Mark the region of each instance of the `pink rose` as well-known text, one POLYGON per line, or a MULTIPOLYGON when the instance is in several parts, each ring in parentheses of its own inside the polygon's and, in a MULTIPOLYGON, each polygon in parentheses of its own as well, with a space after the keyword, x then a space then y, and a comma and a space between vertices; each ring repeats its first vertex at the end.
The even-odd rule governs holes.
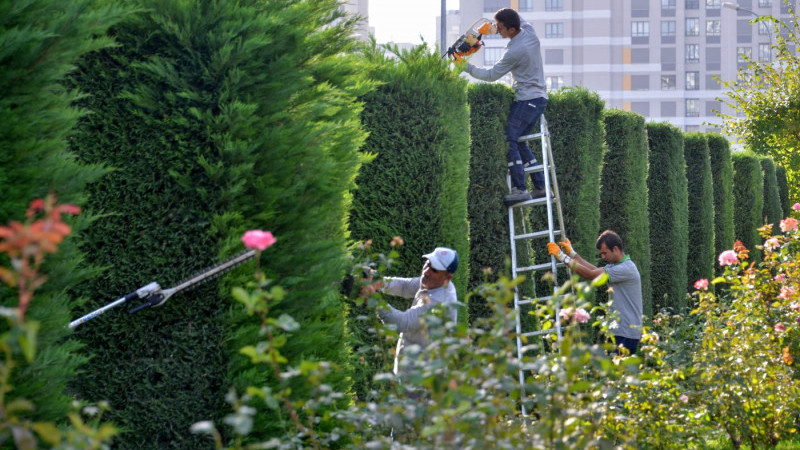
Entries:
POLYGON ((560 310, 559 315, 562 321, 566 322, 570 320, 572 312, 572 308, 566 308, 560 310))
POLYGON ((579 323, 585 323, 590 319, 590 315, 586 310, 582 308, 578 308, 573 316, 573 320, 579 323))
POLYGON ((774 325, 774 330, 777 332, 783 332, 786 330, 786 326, 783 324, 779 322, 774 325))
POLYGON ((694 288, 698 290, 707 290, 708 286, 708 279, 705 278, 697 280, 694 284, 694 288))
POLYGON ((794 302, 789 305, 789 308, 794 311, 800 311, 800 303, 796 302, 794 302))
POLYGON ((688 403, 688 396, 686 394, 682 394, 679 398, 679 400, 683 403, 688 403))
POLYGON ((736 252, 733 250, 726 250, 721 253, 718 258, 720 266, 730 265, 739 263, 739 261, 736 252))
POLYGON ((245 233, 241 239, 247 248, 254 249, 262 251, 273 245, 276 241, 271 232, 259 230, 250 230, 245 233))
POLYGON ((765 241, 764 246, 765 249, 773 250, 779 247, 780 245, 779 240, 776 238, 770 238, 765 241))
POLYGON ((781 283, 785 281, 785 275, 783 274, 777 274, 774 278, 775 281, 781 283))
POLYGON ((800 203, 795 203, 792 207, 792 209, 796 211, 800 210, 800 203))
POLYGON ((797 219, 791 218, 792 217, 781 220, 780 225, 782 232, 797 231, 798 229, 798 223, 797 219))
POLYGON ((792 288, 788 286, 782 286, 778 298, 784 300, 788 300, 792 299, 797 296, 795 295, 797 294, 796 289, 792 288))

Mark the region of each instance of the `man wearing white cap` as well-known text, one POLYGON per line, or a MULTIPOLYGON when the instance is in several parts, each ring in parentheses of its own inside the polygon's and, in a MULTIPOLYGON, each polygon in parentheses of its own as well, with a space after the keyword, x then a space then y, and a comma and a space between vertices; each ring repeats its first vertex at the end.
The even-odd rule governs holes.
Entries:
POLYGON ((410 345, 417 345, 423 348, 429 343, 424 331, 425 326, 424 315, 437 305, 445 305, 449 316, 454 323, 457 319, 456 290, 451 280, 458 266, 458 255, 455 250, 444 247, 437 247, 434 251, 422 256, 427 259, 423 267, 421 276, 413 278, 388 277, 364 288, 361 295, 368 295, 378 290, 386 294, 414 299, 409 309, 403 312, 389 305, 387 308, 378 310, 378 314, 383 323, 395 325, 400 335, 395 356, 394 373, 399 374, 399 359, 402 349, 410 345))

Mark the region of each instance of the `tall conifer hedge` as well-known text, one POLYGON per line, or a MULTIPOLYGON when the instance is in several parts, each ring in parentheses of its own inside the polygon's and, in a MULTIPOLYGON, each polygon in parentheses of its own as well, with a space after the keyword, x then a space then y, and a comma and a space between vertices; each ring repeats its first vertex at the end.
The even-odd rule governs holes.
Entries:
POLYGON ((699 133, 687 133, 684 138, 684 150, 687 166, 686 174, 688 182, 689 214, 689 220, 687 276, 688 282, 687 289, 693 289, 693 284, 698 280, 704 278, 713 280, 715 257, 715 247, 714 232, 715 228, 714 201, 711 167, 708 142, 705 134, 699 133))
POLYGON ((763 225, 762 216, 764 196, 763 191, 763 174, 757 155, 751 152, 738 152, 731 155, 733 168, 734 222, 735 239, 740 240, 750 251, 751 260, 755 261, 759 259, 758 253, 755 247, 760 241, 757 229, 763 225))
POLYGON ((773 224, 773 231, 777 232, 780 220, 784 217, 781 202, 776 174, 775 165, 771 157, 760 156, 759 160, 762 168, 763 178, 764 202, 762 214, 762 219, 765 223, 773 224))
POLYGON ((781 204, 783 217, 788 217, 791 213, 792 203, 789 198, 788 182, 786 173, 786 169, 782 166, 776 164, 776 176, 781 204))
POLYGON ((688 190, 686 174, 686 162, 683 150, 683 135, 680 129, 668 123, 648 123, 646 127, 649 150, 649 170, 647 182, 649 195, 648 202, 650 225, 652 298, 654 313, 668 307, 674 312, 682 311, 686 307, 687 287, 687 274, 686 269, 688 242, 688 190))
MULTIPOLYGON (((91 186, 90 209, 105 214, 84 235, 91 262, 109 267, 102 277, 81 289, 94 300, 84 308, 91 309, 154 280, 167 287, 243 247, 238 240, 245 229, 258 228, 272 231, 279 241, 265 252, 260 265, 270 279, 287 289, 288 297, 270 312, 292 315, 301 325, 281 350, 291 366, 303 359, 325 359, 341 367, 331 384, 334 391, 348 391, 343 305, 337 287, 348 263, 345 224, 350 190, 361 160, 358 150, 365 136, 360 126, 358 96, 365 94, 361 68, 349 52, 353 24, 341 18, 335 0, 265 2, 142 0, 136 2, 145 12, 114 30, 121 47, 96 54, 82 62, 75 84, 91 94, 82 103, 96 113, 84 120, 72 143, 82 160, 112 165, 116 172, 91 186)), ((161 307, 130 316, 121 308, 81 326, 77 333, 95 356, 74 388, 84 397, 109 399, 114 412, 111 419, 128 432, 119 441, 119 448, 200 448, 209 444, 205 437, 191 435, 190 424, 205 419, 219 420, 230 410, 223 399, 231 384, 241 393, 247 385, 278 385, 270 372, 249 363, 237 349, 258 341, 260 322, 246 317, 240 305, 231 305, 230 284, 213 282, 175 297, 161 307)), ((274 416, 258 415, 251 437, 260 439, 285 432, 277 410, 274 416)), ((241 269, 237 284, 252 279, 253 264, 241 269)), ((309 393, 296 383, 292 394, 300 401, 309 393)))
MULTIPOLYGON (((94 1, 76 1, 0 2, 0 193, 0 224, 6 225, 10 220, 24 221, 26 208, 31 200, 54 193, 60 203, 84 204, 86 184, 96 179, 105 172, 102 166, 82 164, 67 152, 67 135, 85 112, 72 105, 81 93, 63 87, 63 81, 82 55, 112 45, 112 40, 105 36, 106 31, 126 13, 120 6, 100 8, 94 1)), ((79 265, 84 256, 79 250, 73 235, 59 246, 59 253, 48 258, 42 271, 48 281, 39 288, 26 314, 26 320, 39 322, 41 327, 36 342, 37 354, 30 366, 20 358, 21 370, 16 371, 11 382, 12 390, 5 394, 5 405, 13 404, 14 399, 21 397, 33 402, 34 408, 27 416, 33 420, 64 423, 73 397, 64 390, 67 382, 78 374, 80 364, 86 361, 86 353, 76 341, 69 339, 70 331, 67 326, 72 317, 69 289, 84 281, 91 274, 91 267, 79 265)), ((4 307, 17 307, 16 290, 0 287, 4 307)), ((85 212, 76 220, 70 221, 74 231, 85 229, 92 215, 85 212)), ((88 400, 103 400, 102 395, 88 400)), ((0 264, 5 265, 9 262, 4 257, 0 264)))
POLYGON ((640 115, 619 110, 607 110, 604 115, 605 135, 608 151, 604 159, 602 178, 600 213, 600 221, 601 229, 610 229, 618 233, 624 242, 626 252, 636 264, 641 276, 644 315, 651 316, 653 311, 650 274, 650 223, 648 217, 648 196, 647 183, 649 154, 644 118, 640 115))
MULTIPOLYGON (((723 251, 730 249, 734 241, 734 220, 733 171, 729 141, 724 137, 715 133, 708 133, 707 137, 710 157, 714 202, 714 236, 715 244, 714 251, 717 256, 723 251)), ((722 274, 722 268, 716 263, 717 275, 722 274)))

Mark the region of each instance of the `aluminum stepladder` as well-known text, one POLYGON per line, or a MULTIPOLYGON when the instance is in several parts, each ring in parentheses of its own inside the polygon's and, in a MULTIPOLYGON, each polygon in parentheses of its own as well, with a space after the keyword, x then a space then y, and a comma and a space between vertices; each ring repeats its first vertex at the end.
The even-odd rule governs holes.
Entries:
MULTIPOLYGON (((541 296, 536 295, 533 275, 538 272, 548 271, 552 272, 553 294, 559 289, 558 267, 565 267, 564 263, 559 263, 555 257, 549 255, 549 263, 519 266, 517 246, 538 239, 542 246, 536 248, 543 248, 546 242, 542 239, 547 238, 549 242, 556 242, 556 236, 565 236, 564 222, 549 132, 545 115, 540 117, 540 132, 520 137, 518 142, 528 142, 539 138, 541 142, 541 164, 525 167, 525 175, 536 172, 543 172, 545 183, 545 197, 517 203, 508 208, 512 279, 523 273, 528 273, 534 287, 534 296, 530 298, 522 298, 518 285, 514 291, 514 305, 516 312, 516 340, 517 358, 521 362, 526 349, 522 338, 534 338, 539 335, 544 339, 554 332, 560 340, 562 336, 558 301, 554 305, 554 317, 555 327, 545 330, 523 331, 521 306, 548 301, 553 298, 552 294, 541 296), (547 214, 547 229, 529 232, 527 230, 526 220, 520 220, 522 227, 521 234, 515 229, 514 210, 518 208, 522 213, 535 206, 545 206, 547 214), (558 221, 557 228, 555 222, 556 217, 558 221)), ((520 392, 520 400, 523 416, 527 415, 525 404, 526 397, 525 388, 525 376, 526 366, 521 363, 519 372, 520 392)), ((509 190, 511 186, 510 175, 506 175, 509 190)), ((529 259, 525 264, 531 264, 529 259)))

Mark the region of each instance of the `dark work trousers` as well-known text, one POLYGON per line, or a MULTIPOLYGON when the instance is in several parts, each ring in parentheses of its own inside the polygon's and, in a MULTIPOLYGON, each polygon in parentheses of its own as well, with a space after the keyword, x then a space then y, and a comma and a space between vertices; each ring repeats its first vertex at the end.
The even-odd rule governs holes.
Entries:
MULTIPOLYGON (((547 98, 542 97, 529 100, 515 101, 511 105, 507 121, 506 135, 509 146, 507 157, 512 186, 527 191, 524 178, 524 166, 537 165, 537 160, 526 143, 518 142, 519 137, 532 133, 533 128, 546 109, 547 98)), ((544 176, 542 172, 530 173, 534 189, 545 189, 544 176)))

